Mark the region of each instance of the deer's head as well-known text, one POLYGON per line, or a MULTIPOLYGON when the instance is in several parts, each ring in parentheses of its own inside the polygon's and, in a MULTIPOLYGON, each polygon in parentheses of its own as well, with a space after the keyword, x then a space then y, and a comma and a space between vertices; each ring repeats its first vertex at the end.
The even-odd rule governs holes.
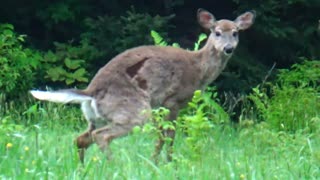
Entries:
POLYGON ((223 54, 227 56, 231 56, 234 50, 237 46, 239 41, 238 34, 239 31, 248 29, 252 25, 254 21, 255 15, 254 11, 250 11, 243 14, 239 16, 233 21, 224 19, 216 21, 215 17, 209 12, 203 9, 199 9, 197 15, 199 24, 204 28, 210 30, 211 34, 208 40, 213 46, 215 50, 219 52, 223 52, 223 54))

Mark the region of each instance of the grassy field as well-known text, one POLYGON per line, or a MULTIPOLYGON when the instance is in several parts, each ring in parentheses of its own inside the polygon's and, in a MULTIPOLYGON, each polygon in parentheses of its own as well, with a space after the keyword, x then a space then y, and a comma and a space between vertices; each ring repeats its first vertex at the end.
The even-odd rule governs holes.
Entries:
POLYGON ((33 106, 23 105, 17 110, 13 105, 7 104, 1 107, 0 121, 0 179, 318 179, 320 175, 320 140, 318 132, 311 133, 302 131, 292 134, 281 132, 274 132, 268 129, 265 123, 254 124, 248 122, 246 126, 234 125, 217 125, 200 135, 194 147, 186 143, 186 135, 179 130, 174 147, 174 161, 169 163, 165 159, 165 153, 161 153, 160 163, 156 166, 151 159, 156 139, 155 134, 139 132, 113 141, 111 145, 112 152, 112 159, 108 161, 95 144, 87 151, 84 165, 80 163, 73 141, 86 127, 86 123, 82 117, 78 107, 72 106, 65 106, 48 103, 42 103, 40 108, 37 104, 33 106))

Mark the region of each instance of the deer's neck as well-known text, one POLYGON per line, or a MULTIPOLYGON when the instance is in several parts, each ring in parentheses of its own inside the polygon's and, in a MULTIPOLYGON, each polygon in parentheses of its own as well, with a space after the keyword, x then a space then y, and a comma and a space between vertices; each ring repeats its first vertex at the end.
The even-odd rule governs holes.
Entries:
POLYGON ((202 73, 202 78, 201 78, 203 86, 206 86, 213 81, 219 76, 226 66, 230 57, 231 56, 226 56, 224 53, 219 51, 215 48, 213 38, 213 34, 210 34, 206 44, 203 48, 199 50, 200 56, 201 68, 200 66, 202 73))

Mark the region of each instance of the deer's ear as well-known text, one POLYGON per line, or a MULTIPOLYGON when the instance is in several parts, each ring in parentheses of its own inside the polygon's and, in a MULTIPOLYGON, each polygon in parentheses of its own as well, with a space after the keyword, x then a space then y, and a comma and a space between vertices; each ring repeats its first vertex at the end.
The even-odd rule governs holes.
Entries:
POLYGON ((237 17, 235 21, 234 21, 239 29, 239 30, 243 30, 248 29, 254 22, 254 18, 255 20, 256 15, 255 11, 249 11, 237 17))
POLYGON ((215 25, 215 21, 216 21, 213 15, 209 12, 203 9, 198 9, 197 16, 199 24, 203 27, 207 29, 212 29, 215 25))

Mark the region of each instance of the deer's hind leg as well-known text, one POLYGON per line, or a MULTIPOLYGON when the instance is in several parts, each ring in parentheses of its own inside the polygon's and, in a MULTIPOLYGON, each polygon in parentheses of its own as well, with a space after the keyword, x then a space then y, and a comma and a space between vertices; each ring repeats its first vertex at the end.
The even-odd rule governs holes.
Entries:
POLYGON ((84 162, 84 157, 85 151, 93 142, 91 134, 94 129, 93 125, 91 124, 90 123, 88 130, 86 131, 76 138, 76 143, 78 150, 78 154, 79 158, 82 163, 84 162))
MULTIPOLYGON (((136 102, 131 104, 130 101, 125 104, 121 104, 121 107, 117 107, 113 109, 114 111, 110 113, 107 118, 112 122, 110 124, 104 127, 97 129, 92 132, 92 136, 95 143, 97 143, 100 149, 104 152, 111 154, 111 151, 107 152, 109 145, 113 139, 123 136, 127 135, 136 126, 140 126, 150 118, 150 114, 151 110, 150 106, 146 103, 140 102, 136 102)), ((107 157, 111 157, 108 154, 107 157)))
POLYGON ((107 148, 109 148, 109 145, 113 139, 123 136, 127 135, 132 129, 135 125, 136 124, 110 124, 110 125, 97 129, 96 130, 92 132, 92 136, 95 143, 97 143, 99 147, 102 152, 106 153, 108 160, 111 156, 111 151, 107 148))
POLYGON ((83 133, 79 136, 77 137, 75 141, 78 149, 78 152, 79 158, 82 163, 84 162, 84 158, 85 150, 93 143, 92 134, 92 133, 95 128, 94 124, 92 122, 98 118, 99 118, 99 116, 97 112, 96 107, 95 101, 86 101, 81 104, 81 109, 85 117, 85 118, 88 122, 88 129, 83 133))

